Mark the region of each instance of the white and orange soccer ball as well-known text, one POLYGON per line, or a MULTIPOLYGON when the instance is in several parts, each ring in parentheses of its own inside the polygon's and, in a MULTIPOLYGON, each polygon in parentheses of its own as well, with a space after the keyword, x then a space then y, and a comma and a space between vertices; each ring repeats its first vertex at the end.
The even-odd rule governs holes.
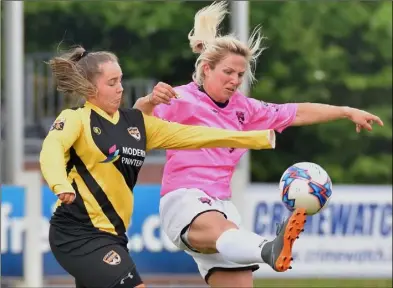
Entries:
POLYGON ((300 162, 302 163, 297 163, 289 167, 283 174, 280 180, 279 187, 281 194, 282 201, 289 211, 293 211, 297 208, 306 208, 306 215, 313 215, 319 212, 328 205, 329 200, 332 194, 332 182, 327 172, 320 166, 314 163, 308 162, 300 162))

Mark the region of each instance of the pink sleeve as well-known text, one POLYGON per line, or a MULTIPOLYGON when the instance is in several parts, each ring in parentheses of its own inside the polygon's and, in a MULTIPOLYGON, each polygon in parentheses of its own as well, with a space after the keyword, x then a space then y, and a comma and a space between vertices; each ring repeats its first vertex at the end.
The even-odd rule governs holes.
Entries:
POLYGON ((162 104, 158 105, 154 108, 153 113, 154 116, 163 120, 174 122, 178 122, 178 120, 176 118, 176 106, 175 108, 177 101, 172 100, 170 105, 162 104))
POLYGON ((247 98, 248 103, 250 108, 250 120, 245 124, 244 130, 273 129, 280 133, 286 128, 292 124, 295 119, 297 110, 297 104, 293 103, 285 104, 278 104, 268 103, 251 98, 247 98))

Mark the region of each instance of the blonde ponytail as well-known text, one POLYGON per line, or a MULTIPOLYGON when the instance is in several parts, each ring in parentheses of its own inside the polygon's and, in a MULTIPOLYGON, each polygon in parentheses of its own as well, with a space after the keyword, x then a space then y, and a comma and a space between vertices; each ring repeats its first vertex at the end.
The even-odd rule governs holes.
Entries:
POLYGON ((220 2, 215 2, 209 6, 206 7, 197 12, 194 19, 194 27, 188 35, 189 42, 193 52, 199 54, 203 52, 207 44, 213 42, 218 35, 218 28, 220 24, 228 13, 227 8, 227 3, 223 1, 218 1, 220 2))
POLYGON ((248 40, 248 46, 247 44, 249 51, 248 55, 249 67, 248 74, 250 82, 253 83, 256 79, 254 75, 258 58, 266 48, 267 47, 262 47, 263 40, 266 39, 261 33, 261 31, 262 27, 259 25, 255 27, 248 40))
POLYGON ((239 40, 232 34, 221 36, 218 32, 219 26, 228 13, 227 8, 227 2, 221 1, 212 4, 198 11, 195 17, 194 27, 189 33, 188 38, 193 52, 200 54, 195 63, 195 70, 193 74, 193 79, 199 86, 203 85, 205 76, 203 70, 203 65, 207 63, 212 69, 230 53, 243 56, 247 61, 247 67, 246 74, 250 81, 250 84, 256 80, 254 75, 257 59, 264 49, 261 45, 264 38, 261 34, 261 26, 256 26, 249 38, 248 43, 244 43, 239 40))

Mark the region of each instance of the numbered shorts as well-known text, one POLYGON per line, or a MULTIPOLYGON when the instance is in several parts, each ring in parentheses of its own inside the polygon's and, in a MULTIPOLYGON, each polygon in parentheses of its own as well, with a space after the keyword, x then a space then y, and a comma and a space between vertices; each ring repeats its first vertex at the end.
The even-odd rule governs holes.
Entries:
POLYGON ((243 265, 226 260, 219 253, 211 254, 203 254, 192 248, 188 242, 187 237, 190 225, 194 219, 205 212, 212 211, 218 211, 224 214, 226 218, 234 223, 241 229, 241 218, 236 208, 230 200, 224 200, 214 199, 199 189, 189 189, 183 188, 171 192, 163 196, 160 201, 160 216, 162 228, 174 245, 191 255, 197 264, 201 275, 207 281, 212 272, 217 271, 229 271, 250 270, 254 271, 258 269, 260 265, 243 265))

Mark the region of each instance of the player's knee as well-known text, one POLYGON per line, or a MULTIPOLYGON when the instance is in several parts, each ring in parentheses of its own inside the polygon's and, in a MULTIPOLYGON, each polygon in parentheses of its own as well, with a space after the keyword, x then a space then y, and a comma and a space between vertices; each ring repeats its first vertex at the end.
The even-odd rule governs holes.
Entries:
POLYGON ((210 211, 204 213, 200 215, 191 223, 189 231, 187 235, 187 240, 190 245, 194 248, 202 252, 207 253, 216 253, 216 242, 223 232, 233 228, 238 228, 234 223, 226 219, 224 215, 220 212, 216 211, 210 211))

